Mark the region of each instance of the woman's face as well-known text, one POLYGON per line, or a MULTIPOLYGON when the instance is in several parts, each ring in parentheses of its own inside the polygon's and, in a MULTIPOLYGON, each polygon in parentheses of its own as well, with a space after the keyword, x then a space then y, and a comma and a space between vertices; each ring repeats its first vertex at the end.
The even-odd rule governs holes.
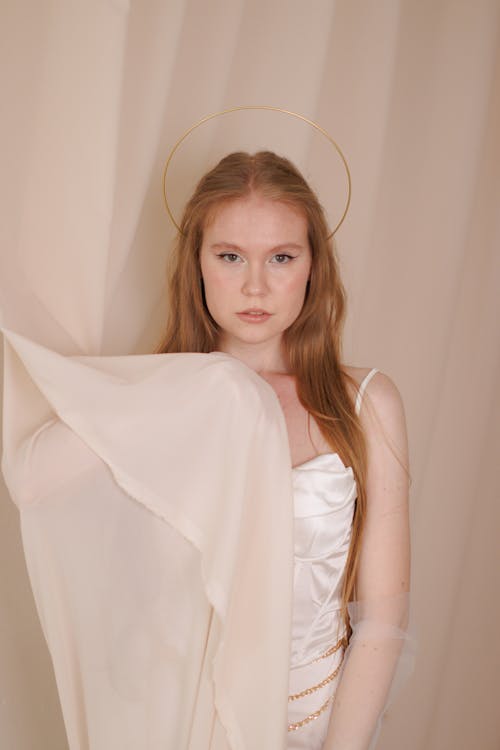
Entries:
POLYGON ((308 240, 307 221, 301 211, 283 202, 268 199, 256 192, 247 197, 222 204, 209 224, 205 227, 200 255, 200 262, 208 310, 222 331, 218 345, 223 350, 238 356, 238 352, 252 345, 268 350, 280 349, 282 334, 297 318, 302 308, 311 267, 311 252, 308 240))

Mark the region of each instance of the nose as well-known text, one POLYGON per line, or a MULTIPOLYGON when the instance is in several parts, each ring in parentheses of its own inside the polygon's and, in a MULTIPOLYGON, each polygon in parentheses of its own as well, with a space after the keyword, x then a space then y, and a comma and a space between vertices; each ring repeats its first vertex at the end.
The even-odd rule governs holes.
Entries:
POLYGON ((248 264, 242 286, 242 292, 248 296, 262 296, 266 294, 268 290, 265 269, 261 264, 248 264))

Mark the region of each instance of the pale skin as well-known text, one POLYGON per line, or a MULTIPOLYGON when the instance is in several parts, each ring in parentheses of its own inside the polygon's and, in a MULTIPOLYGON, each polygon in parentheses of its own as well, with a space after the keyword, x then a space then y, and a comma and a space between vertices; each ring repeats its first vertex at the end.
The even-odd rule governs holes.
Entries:
MULTIPOLYGON (((282 335, 298 316, 302 307, 312 263, 305 216, 287 204, 254 194, 222 205, 204 231, 200 260, 207 305, 222 332, 216 348, 239 359, 265 379, 275 389, 286 420, 292 465, 296 466, 321 453, 331 453, 332 449, 298 400, 294 378, 287 370, 281 347, 282 335)), ((360 418, 366 437, 368 454, 366 526, 362 542, 357 595, 360 600, 396 596, 409 590, 410 574, 410 546, 408 512, 408 448, 404 409, 399 391, 388 375, 378 372, 371 379, 365 392, 360 418)), ((331 722, 323 750, 363 750, 368 746, 371 724, 360 730, 359 711, 356 719, 345 712, 344 717, 331 722)), ((356 684, 358 707, 364 704, 363 690, 372 690, 357 667, 354 653, 337 690, 336 708, 341 706, 349 684, 356 684)), ((371 368, 343 367, 359 384, 371 368)))

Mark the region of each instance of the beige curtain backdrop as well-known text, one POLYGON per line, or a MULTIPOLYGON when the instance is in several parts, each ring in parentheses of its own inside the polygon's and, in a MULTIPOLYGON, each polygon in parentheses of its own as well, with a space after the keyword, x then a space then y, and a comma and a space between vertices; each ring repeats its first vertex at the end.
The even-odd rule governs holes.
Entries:
MULTIPOLYGON (((500 336, 500 3, 496 0, 286 0, 1 0, 1 301, 2 324, 63 353, 116 354, 152 351, 164 318, 164 265, 174 233, 162 207, 161 178, 163 160, 179 134, 206 113, 241 104, 269 104, 293 110, 319 121, 343 146, 353 174, 352 208, 337 238, 350 303, 344 354, 349 364, 378 367, 398 384, 406 405, 412 461, 413 616, 418 642, 417 668, 387 716, 379 744, 380 750, 499 750, 500 661, 497 574, 499 568, 500 336)), ((10 750, 64 750, 67 746, 50 662, 33 603, 23 558, 17 512, 4 487, 0 505, 0 747, 10 750)), ((262 143, 272 133, 272 146, 296 160, 316 185, 333 224, 342 198, 342 177, 331 154, 310 132, 277 120, 237 120, 235 144, 262 143)), ((173 203, 180 208, 193 179, 228 142, 224 131, 209 129, 186 149, 175 178, 173 203)))

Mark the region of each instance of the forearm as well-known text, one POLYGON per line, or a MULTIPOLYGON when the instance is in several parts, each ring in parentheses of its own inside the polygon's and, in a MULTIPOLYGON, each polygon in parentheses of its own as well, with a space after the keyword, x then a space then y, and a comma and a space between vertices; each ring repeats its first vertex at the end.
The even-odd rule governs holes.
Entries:
POLYGON ((377 618, 372 611, 369 616, 355 622, 349 646, 345 656, 344 667, 335 697, 328 731, 323 750, 372 750, 377 733, 379 722, 387 705, 396 672, 399 680, 407 676, 411 668, 411 641, 407 628, 407 617, 403 610, 407 610, 408 594, 396 598, 402 616, 386 618, 377 611, 377 618))

